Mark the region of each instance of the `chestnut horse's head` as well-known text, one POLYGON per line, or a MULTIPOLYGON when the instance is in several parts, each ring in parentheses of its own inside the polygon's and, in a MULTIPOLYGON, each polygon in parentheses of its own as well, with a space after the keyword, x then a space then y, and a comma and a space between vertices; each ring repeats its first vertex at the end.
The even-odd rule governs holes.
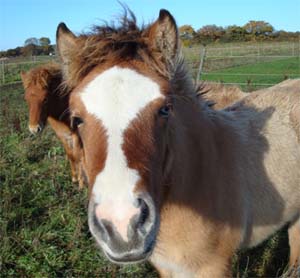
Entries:
POLYGON ((27 72, 21 71, 21 77, 25 91, 24 97, 28 105, 29 111, 29 129, 31 133, 35 134, 41 132, 45 126, 48 114, 47 107, 48 109, 47 103, 49 95, 50 85, 53 78, 53 72, 57 73, 59 71, 58 66, 53 64, 53 65, 42 66, 32 69, 27 72))
POLYGON ((62 22, 57 29, 57 47, 63 63, 66 82, 72 89, 70 103, 72 128, 78 133, 83 148, 85 169, 90 184, 89 217, 89 228, 109 259, 118 263, 134 262, 147 259, 154 247, 159 227, 159 212, 165 191, 168 169, 171 162, 167 144, 170 131, 168 124, 173 116, 172 89, 172 75, 178 64, 178 33, 175 21, 168 11, 161 10, 157 21, 146 28, 139 29, 132 14, 130 19, 125 16, 120 27, 97 27, 95 34, 75 36, 62 22))

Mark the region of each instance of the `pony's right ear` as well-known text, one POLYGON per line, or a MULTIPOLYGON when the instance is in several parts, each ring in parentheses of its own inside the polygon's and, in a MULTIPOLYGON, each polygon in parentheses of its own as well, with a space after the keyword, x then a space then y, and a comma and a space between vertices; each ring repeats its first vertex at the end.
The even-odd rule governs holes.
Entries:
POLYGON ((76 37, 68 28, 65 23, 60 23, 57 28, 56 37, 57 50, 63 64, 63 70, 65 75, 68 76, 69 69, 68 67, 70 63, 71 55, 72 51, 76 48, 76 37))
POLYGON ((179 48, 179 40, 178 29, 174 18, 168 10, 161 9, 159 15, 158 19, 150 26, 149 33, 149 39, 152 46, 154 50, 161 52, 166 62, 171 65, 173 64, 178 52, 179 48))

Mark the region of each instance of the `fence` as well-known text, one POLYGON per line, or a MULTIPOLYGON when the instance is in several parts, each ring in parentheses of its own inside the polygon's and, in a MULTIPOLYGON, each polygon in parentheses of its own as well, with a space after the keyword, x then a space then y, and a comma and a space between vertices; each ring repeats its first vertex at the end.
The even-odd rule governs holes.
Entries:
POLYGON ((31 57, 23 58, 25 57, 8 58, 4 58, 0 59, 0 85, 13 84, 20 83, 21 81, 20 72, 22 71, 26 71, 32 68, 45 63, 56 60, 56 56, 33 56, 31 57))
POLYGON ((239 85, 249 90, 253 90, 257 87, 264 87, 271 86, 288 78, 300 78, 300 43, 293 42, 285 43, 277 42, 273 43, 266 43, 236 46, 237 45, 230 45, 226 47, 217 47, 209 46, 205 48, 199 47, 185 50, 186 59, 192 71, 194 77, 197 81, 204 80, 221 83, 239 85))
MULTIPOLYGON (((287 78, 300 78, 300 42, 266 42, 268 43, 239 44, 223 44, 222 47, 210 46, 206 47, 200 46, 189 48, 184 48, 184 55, 194 77, 197 81, 202 80, 208 80, 214 82, 219 82, 244 86, 249 90, 259 87, 271 86, 287 78)), ((26 71, 35 66, 58 59, 54 56, 34 56, 29 58, 0 59, 0 85, 17 83, 21 82, 20 73, 22 70, 26 71)))

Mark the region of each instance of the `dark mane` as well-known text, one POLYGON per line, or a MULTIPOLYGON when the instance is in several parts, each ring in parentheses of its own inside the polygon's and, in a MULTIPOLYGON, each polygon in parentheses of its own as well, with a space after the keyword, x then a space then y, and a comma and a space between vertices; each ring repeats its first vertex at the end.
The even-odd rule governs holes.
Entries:
POLYGON ((55 63, 48 63, 50 64, 43 65, 32 69, 26 73, 26 77, 23 81, 24 87, 25 89, 32 85, 36 86, 40 86, 41 88, 46 89, 50 86, 52 80, 55 80, 60 79, 60 81, 62 77, 61 66, 55 63))
POLYGON ((69 88, 74 88, 91 70, 97 66, 106 64, 111 65, 117 64, 123 61, 138 60, 145 62, 149 70, 157 72, 163 77, 176 81, 173 85, 175 91, 183 91, 183 87, 191 83, 183 61, 182 55, 178 53, 177 62, 171 65, 164 60, 163 55, 150 44, 151 39, 150 28, 144 25, 140 27, 137 24, 135 15, 129 9, 125 9, 123 15, 117 21, 110 24, 106 23, 101 26, 94 26, 90 32, 81 34, 76 38, 76 42, 77 46, 69 50, 67 54, 69 58, 68 71, 66 79, 66 83, 69 88))

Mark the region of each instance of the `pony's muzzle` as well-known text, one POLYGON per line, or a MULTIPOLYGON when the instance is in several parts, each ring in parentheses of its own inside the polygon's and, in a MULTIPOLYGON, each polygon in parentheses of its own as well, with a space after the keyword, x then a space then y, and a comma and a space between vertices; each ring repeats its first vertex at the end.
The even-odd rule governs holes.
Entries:
POLYGON ((36 134, 40 133, 43 129, 43 126, 40 124, 36 124, 38 125, 29 125, 29 130, 32 134, 36 134))
POLYGON ((110 203, 106 204, 93 204, 92 200, 90 201, 89 216, 89 225, 92 233, 104 251, 107 257, 112 261, 118 263, 127 263, 140 261, 146 259, 150 254, 153 248, 157 230, 156 213, 151 198, 139 197, 135 202, 135 204, 129 204, 125 205, 121 203, 117 204, 110 203))

